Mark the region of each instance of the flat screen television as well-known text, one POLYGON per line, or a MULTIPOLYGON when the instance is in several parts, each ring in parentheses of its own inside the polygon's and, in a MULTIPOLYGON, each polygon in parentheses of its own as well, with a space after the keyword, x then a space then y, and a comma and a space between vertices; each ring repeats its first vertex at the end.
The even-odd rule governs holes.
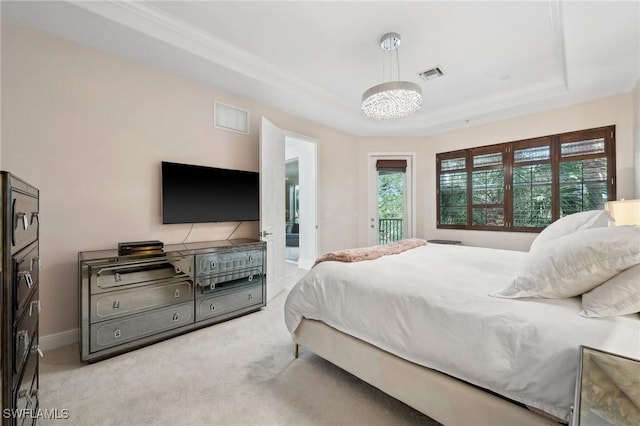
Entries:
POLYGON ((255 172, 191 165, 162 161, 162 224, 217 222, 252 221, 259 220, 260 207, 259 202, 259 174, 255 172))

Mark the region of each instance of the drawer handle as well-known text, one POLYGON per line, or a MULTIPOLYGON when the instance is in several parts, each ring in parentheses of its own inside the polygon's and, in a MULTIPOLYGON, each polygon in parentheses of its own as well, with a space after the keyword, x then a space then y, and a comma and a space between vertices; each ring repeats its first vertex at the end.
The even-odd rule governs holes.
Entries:
POLYGON ((18 272, 18 280, 23 277, 25 278, 25 281, 28 288, 31 288, 33 284, 33 280, 31 275, 29 271, 22 271, 18 272))
POLYGON ((253 295, 251 294, 248 295, 248 299, 250 302, 253 298, 253 295))
POLYGON ((116 282, 120 282, 122 279, 121 275, 120 274, 116 272, 115 274, 114 272, 114 279, 116 282))
POLYGON ((36 404, 37 406, 37 401, 39 394, 39 393, 38 389, 32 389, 30 393, 32 398, 35 398, 36 400, 36 404))
POLYGON ((41 312, 41 305, 40 300, 35 300, 37 301, 32 301, 29 306, 29 316, 32 316, 33 312, 33 309, 34 305, 36 306, 38 314, 39 313, 41 312))
POLYGON ((37 346, 32 347, 31 351, 33 352, 37 352, 39 356, 39 357, 43 358, 44 356, 43 352, 42 351, 39 347, 39 345, 35 345, 37 346))
POLYGON ((248 258, 248 262, 250 262, 250 264, 253 260, 253 259, 252 255, 249 255, 248 258))
MULTIPOLYGON (((28 229, 29 224, 26 213, 22 212, 17 212, 18 221, 19 220, 21 220, 23 225, 23 229, 26 230, 28 229)), ((16 227, 18 226, 16 223, 16 227)))
POLYGON ((176 298, 180 297, 180 293, 179 289, 176 289, 174 292, 174 297, 176 298))
POLYGON ((21 351, 20 352, 23 358, 28 353, 29 341, 29 337, 28 330, 19 330, 17 334, 17 347, 22 347, 21 351))
POLYGON ((18 398, 21 398, 26 399, 27 403, 27 406, 32 406, 33 402, 32 398, 31 400, 31 396, 28 391, 28 390, 24 389, 26 390, 20 390, 18 394, 18 398))
POLYGON ((34 222, 34 218, 39 224, 39 212, 31 212, 31 218, 30 222, 32 223, 34 222))
POLYGON ((114 301, 112 306, 113 310, 119 309, 120 305, 120 301, 118 300, 116 300, 114 301))
POLYGON ((172 318, 174 322, 179 320, 179 316, 178 313, 174 313, 172 318))
POLYGON ((41 260, 39 256, 35 256, 37 257, 31 258, 30 263, 30 271, 33 271, 33 267, 34 263, 37 263, 37 269, 42 269, 42 264, 41 260))
POLYGON ((248 277, 248 281, 251 282, 253 281, 253 275, 251 275, 248 277))
POLYGON ((214 304, 210 304, 209 307, 210 311, 214 311, 215 309, 215 308, 214 304))
POLYGON ((114 338, 120 338, 121 336, 121 330, 119 328, 114 330, 114 338))

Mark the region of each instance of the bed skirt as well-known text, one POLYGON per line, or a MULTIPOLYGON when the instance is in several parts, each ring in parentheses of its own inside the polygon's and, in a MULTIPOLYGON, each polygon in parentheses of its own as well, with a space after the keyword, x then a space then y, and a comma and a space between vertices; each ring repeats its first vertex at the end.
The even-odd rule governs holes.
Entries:
POLYGON ((522 406, 447 375, 405 360, 358 339, 341 332, 319 321, 304 319, 294 333, 294 342, 298 344, 386 393, 445 425, 535 426, 540 425, 558 425, 561 421, 533 412, 522 406))

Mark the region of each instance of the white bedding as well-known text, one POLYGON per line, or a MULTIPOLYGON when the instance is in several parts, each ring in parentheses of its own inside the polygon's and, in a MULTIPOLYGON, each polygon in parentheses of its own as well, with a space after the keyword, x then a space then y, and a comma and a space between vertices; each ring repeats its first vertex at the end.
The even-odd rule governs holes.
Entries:
POLYGON ((375 260, 351 263, 325 262, 318 264, 291 289, 285 305, 285 322, 290 332, 294 333, 302 318, 315 319, 403 358, 453 376, 568 421, 573 400, 580 344, 640 359, 640 320, 637 314, 599 319, 581 317, 578 313, 582 308, 579 297, 564 299, 504 299, 487 296, 510 285, 522 252, 449 245, 428 244, 396 255, 386 256, 375 260))

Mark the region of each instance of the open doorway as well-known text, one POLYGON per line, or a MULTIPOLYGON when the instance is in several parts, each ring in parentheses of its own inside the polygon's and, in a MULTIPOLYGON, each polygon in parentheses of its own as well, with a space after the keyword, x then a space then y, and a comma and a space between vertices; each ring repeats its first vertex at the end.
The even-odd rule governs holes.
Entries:
POLYGON ((316 143, 296 137, 285 136, 285 226, 286 258, 287 262, 295 264, 302 269, 310 269, 315 261, 317 253, 316 204, 316 143))
POLYGON ((299 234, 300 206, 299 195, 300 191, 299 178, 299 158, 285 160, 285 205, 286 225, 285 232, 286 260, 297 264, 299 257, 299 234))
POLYGON ((414 236, 415 220, 414 200, 415 196, 413 187, 415 154, 411 153, 404 154, 388 153, 370 153, 369 158, 369 173, 370 177, 369 200, 370 224, 369 240, 371 245, 385 244, 414 236))

